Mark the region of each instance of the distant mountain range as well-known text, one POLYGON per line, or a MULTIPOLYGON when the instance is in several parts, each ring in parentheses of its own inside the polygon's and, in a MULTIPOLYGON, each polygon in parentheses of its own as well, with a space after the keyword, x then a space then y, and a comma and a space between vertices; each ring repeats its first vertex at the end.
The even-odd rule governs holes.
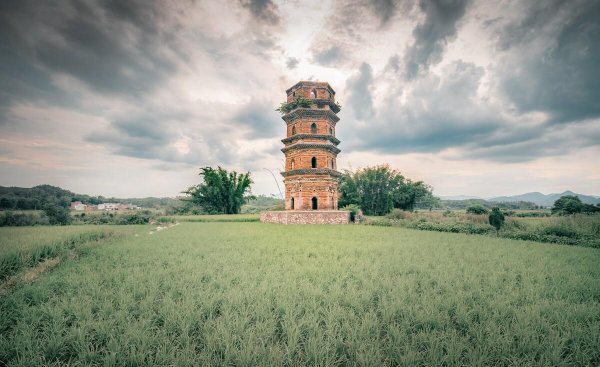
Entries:
POLYGON ((532 192, 519 195, 509 196, 502 196, 486 198, 465 195, 451 196, 444 196, 440 199, 447 200, 459 200, 482 199, 487 201, 502 202, 517 202, 521 201, 526 202, 531 202, 539 206, 552 206, 556 200, 563 196, 570 195, 578 196, 583 203, 590 204, 596 204, 600 203, 600 197, 598 196, 580 194, 570 191, 566 191, 562 193, 543 194, 539 192, 532 192))
POLYGON ((545 206, 552 206, 556 200, 563 196, 570 195, 574 196, 578 196, 583 203, 590 204, 596 204, 600 203, 600 197, 596 196, 579 194, 571 191, 566 191, 562 193, 554 193, 546 195, 538 192, 534 192, 526 193, 521 195, 509 196, 504 196, 489 198, 490 201, 504 202, 527 201, 535 203, 536 205, 545 206))

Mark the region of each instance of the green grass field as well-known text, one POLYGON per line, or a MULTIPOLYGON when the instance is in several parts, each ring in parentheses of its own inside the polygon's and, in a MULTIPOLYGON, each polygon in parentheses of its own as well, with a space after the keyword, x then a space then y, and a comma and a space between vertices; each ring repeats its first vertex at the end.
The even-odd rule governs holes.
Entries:
POLYGON ((132 234, 138 232, 143 233, 148 226, 106 226, 83 225, 81 226, 47 226, 25 227, 0 227, 0 281, 17 273, 24 268, 31 267, 48 258, 71 256, 80 251, 91 243, 132 234))
POLYGON ((256 223, 184 223, 152 234, 129 236, 92 249, 88 255, 63 263, 48 274, 0 299, 0 365, 22 366, 45 365, 212 366, 393 366, 434 365, 600 365, 600 249, 498 239, 492 237, 370 226, 290 226, 256 223))

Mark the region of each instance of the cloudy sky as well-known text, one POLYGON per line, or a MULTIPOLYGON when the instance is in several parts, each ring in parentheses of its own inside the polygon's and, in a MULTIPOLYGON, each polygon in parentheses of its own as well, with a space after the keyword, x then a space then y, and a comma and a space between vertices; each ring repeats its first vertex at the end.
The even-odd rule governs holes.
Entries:
POLYGON ((282 142, 285 124, 274 110, 285 97, 285 90, 300 80, 329 81, 342 107, 337 133, 341 141, 338 168, 352 168, 388 163, 408 177, 430 183, 437 195, 469 195, 490 196, 539 191, 546 193, 568 190, 600 195, 600 1, 550 0, 296 1, 247 0, 225 1, 47 1, 7 0, 0 2, 0 186, 29 186, 48 183, 82 193, 121 197, 174 196, 199 180, 198 167, 210 165, 253 172, 255 194, 277 193, 277 187, 269 171, 283 168, 282 142))

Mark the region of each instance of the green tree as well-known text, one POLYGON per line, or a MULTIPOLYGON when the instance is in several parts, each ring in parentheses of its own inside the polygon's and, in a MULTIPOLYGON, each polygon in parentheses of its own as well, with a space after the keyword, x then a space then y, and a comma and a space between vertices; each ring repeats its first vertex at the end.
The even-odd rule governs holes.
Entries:
POLYGON ((579 213, 584 209, 584 205, 581 201, 579 197, 574 195, 567 195, 561 197, 555 201, 553 208, 551 210, 553 214, 565 215, 579 213))
POLYGON ((50 224, 55 225, 66 225, 70 223, 72 219, 70 214, 69 209, 55 204, 49 204, 44 208, 44 212, 48 219, 50 224))
POLYGON ((369 167, 355 171, 346 171, 342 177, 340 187, 340 194, 339 207, 343 207, 354 204, 359 206, 366 215, 384 215, 390 212, 394 208, 398 208, 406 210, 412 210, 418 200, 426 195, 431 194, 431 188, 427 185, 420 181, 414 182, 400 174, 400 172, 392 169, 387 165, 378 165, 380 166, 369 167))
POLYGON ((254 196, 249 195, 252 182, 249 172, 241 174, 234 171, 229 172, 219 166, 215 169, 208 167, 201 168, 199 175, 203 177, 203 182, 199 185, 190 187, 185 193, 190 196, 182 200, 187 200, 199 205, 208 211, 213 213, 236 214, 240 213, 241 206, 254 196))
POLYGON ((505 219, 504 215, 500 210, 500 209, 496 207, 497 208, 493 208, 489 216, 489 223, 496 229, 497 235, 498 237, 499 235, 499 231, 502 227, 504 224, 505 219))

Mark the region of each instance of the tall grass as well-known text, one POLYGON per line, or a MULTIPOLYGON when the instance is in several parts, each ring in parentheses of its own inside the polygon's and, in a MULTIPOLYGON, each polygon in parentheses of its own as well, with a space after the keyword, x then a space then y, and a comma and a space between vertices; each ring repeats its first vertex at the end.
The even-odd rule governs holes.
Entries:
POLYGON ((69 251, 88 243, 105 239, 118 235, 134 231, 136 228, 116 229, 106 226, 75 226, 37 227, 0 228, 0 282, 24 268, 34 266, 43 260, 65 254, 69 251))
POLYGON ((33 284, 24 286, 0 302, 0 365, 89 365, 258 366, 543 365, 596 365, 600 364, 600 251, 592 248, 558 246, 490 237, 367 226, 290 226, 256 223, 185 223, 154 234, 127 238, 108 246, 96 246, 90 255, 63 266, 33 284))

